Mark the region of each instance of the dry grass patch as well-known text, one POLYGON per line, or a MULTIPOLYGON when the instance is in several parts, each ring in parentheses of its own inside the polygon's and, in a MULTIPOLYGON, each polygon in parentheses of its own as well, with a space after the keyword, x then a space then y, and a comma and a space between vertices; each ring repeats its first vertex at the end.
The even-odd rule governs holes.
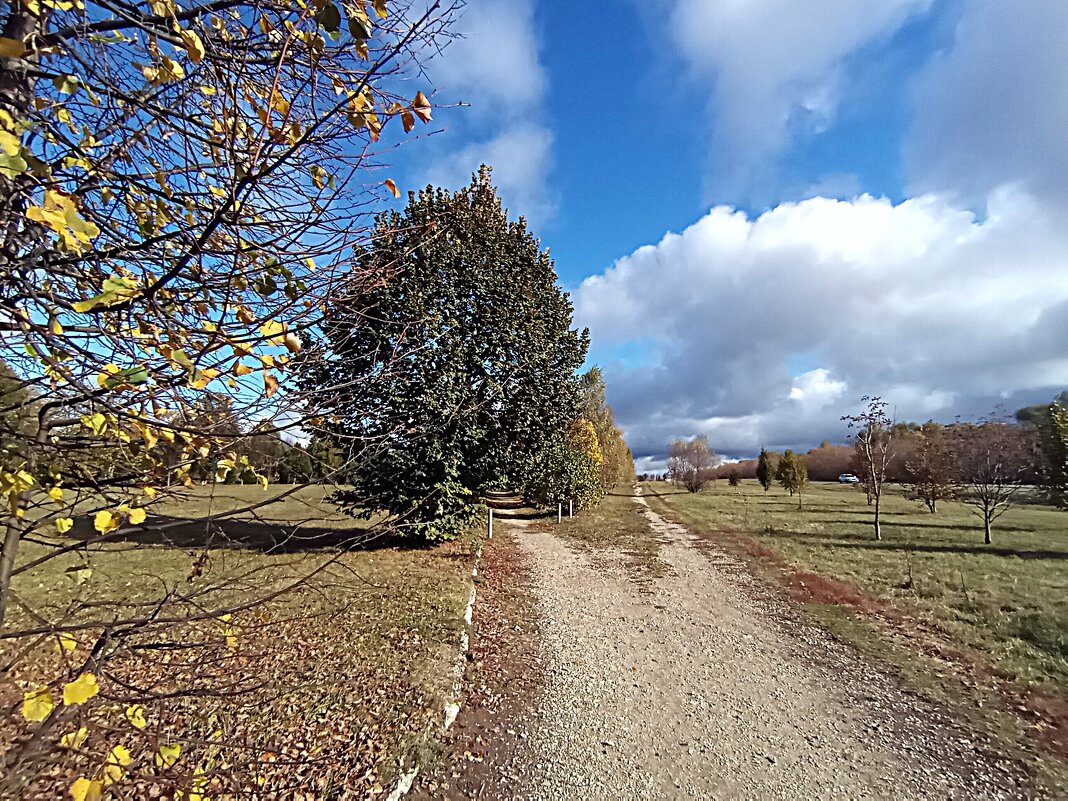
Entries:
MULTIPOLYGON (((383 547, 368 551, 331 548, 269 550, 219 539, 210 549, 142 542, 109 543, 75 551, 19 575, 13 588, 23 603, 11 613, 10 630, 34 626, 39 617, 76 627, 80 621, 123 620, 150 615, 161 597, 192 597, 179 608, 187 623, 143 626, 134 636, 114 640, 116 652, 97 672, 101 690, 89 705, 63 709, 44 725, 24 722, 18 712, 24 691, 47 681, 58 699, 63 681, 91 660, 91 650, 100 643, 101 626, 72 631, 77 643, 73 651, 57 653, 54 637, 2 642, 0 652, 6 671, 0 702, 10 711, 0 732, 0 747, 9 759, 16 744, 39 752, 33 775, 22 775, 21 797, 57 798, 80 775, 94 775, 117 743, 129 749, 132 759, 123 779, 108 790, 116 797, 149 798, 202 789, 210 795, 259 793, 263 798, 371 798, 388 792, 399 768, 433 745, 441 729, 441 707, 470 585, 471 552, 464 542, 423 549, 383 547), (89 736, 77 749, 55 747, 60 736, 85 725, 89 736), (160 746, 177 744, 182 750, 173 765, 158 765, 160 746), (131 703, 142 706, 147 725, 139 729, 125 714, 131 703), (91 566, 89 579, 77 585, 68 569, 91 566), (214 614, 193 614, 238 606, 228 621, 214 614), (287 591, 245 610, 240 605, 282 590, 287 591)), ((286 524, 316 520, 319 527, 343 535, 366 524, 339 518, 322 500, 312 487, 245 524, 277 527, 276 539, 293 542, 286 524)), ((191 496, 190 503, 244 503, 250 488, 236 487, 222 499, 191 496)), ((44 547, 28 543, 19 556, 23 564, 37 557, 44 547)))

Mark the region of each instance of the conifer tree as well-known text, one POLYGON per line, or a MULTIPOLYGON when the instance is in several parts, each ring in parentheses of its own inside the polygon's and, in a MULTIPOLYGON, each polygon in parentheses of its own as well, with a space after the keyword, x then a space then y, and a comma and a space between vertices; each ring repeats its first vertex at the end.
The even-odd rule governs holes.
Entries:
POLYGON ((767 493, 774 480, 775 474, 770 455, 763 447, 760 453, 756 470, 756 477, 766 493, 767 493))

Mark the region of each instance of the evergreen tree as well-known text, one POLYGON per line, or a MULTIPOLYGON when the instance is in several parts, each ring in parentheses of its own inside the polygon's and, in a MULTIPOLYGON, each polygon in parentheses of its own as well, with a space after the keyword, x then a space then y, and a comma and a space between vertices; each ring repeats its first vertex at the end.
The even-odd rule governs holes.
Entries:
POLYGON ((759 457, 756 469, 756 477, 766 493, 770 488, 775 477, 775 470, 770 456, 766 450, 762 447, 759 457))
POLYGON ((557 442, 581 409, 580 380, 576 374, 588 347, 588 333, 572 329, 572 305, 556 283, 554 264, 522 220, 510 221, 490 181, 490 169, 484 166, 468 187, 456 192, 432 188, 410 194, 406 210, 381 216, 373 248, 362 255, 355 274, 389 276, 377 286, 353 288, 356 304, 341 295, 332 303, 323 341, 311 344, 304 383, 323 410, 323 425, 359 467, 351 476, 352 487, 334 496, 347 509, 366 517, 384 511, 393 516, 397 526, 430 539, 454 536, 471 516, 480 490, 503 484, 521 487, 544 449, 557 442))

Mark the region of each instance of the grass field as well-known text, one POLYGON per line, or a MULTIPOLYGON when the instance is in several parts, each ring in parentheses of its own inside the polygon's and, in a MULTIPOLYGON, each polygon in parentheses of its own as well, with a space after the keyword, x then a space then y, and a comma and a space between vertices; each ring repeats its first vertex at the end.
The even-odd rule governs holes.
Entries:
POLYGON ((814 485, 805 491, 802 511, 797 509, 797 500, 776 487, 766 494, 755 481, 745 481, 735 489, 722 482, 694 496, 663 483, 652 487, 683 519, 702 529, 748 534, 800 570, 844 581, 876 599, 901 606, 944 630, 956 643, 981 651, 1004 673, 1016 680, 1068 695, 1068 513, 1036 504, 1013 507, 995 524, 993 545, 984 546, 981 522, 967 505, 945 501, 933 515, 892 487, 884 498, 882 542, 873 541, 870 510, 862 493, 853 487, 827 484, 814 485))
MULTIPOLYGON (((323 498, 325 490, 312 486, 254 514, 211 527, 175 526, 165 534, 78 549, 17 576, 13 588, 20 601, 9 614, 10 629, 33 626, 42 619, 70 624, 124 620, 150 614, 164 598, 166 614, 181 615, 236 606, 287 590, 261 604, 235 611, 230 621, 211 618, 188 624, 151 627, 117 647, 124 648, 101 673, 101 703, 87 721, 109 735, 87 740, 83 754, 64 754, 41 780, 51 790, 105 757, 117 726, 112 712, 136 696, 143 702, 149 725, 141 732, 118 721, 121 739, 135 757, 124 790, 139 797, 188 785, 194 769, 204 770, 216 793, 256 784, 283 797, 364 797, 387 793, 402 761, 407 763, 440 732, 441 709, 470 585, 471 551, 461 542, 430 548, 397 548, 378 541, 363 549, 328 547, 323 543, 348 541, 369 525, 338 514, 323 498), (152 766, 152 750, 163 740, 183 743, 183 758, 163 773, 152 766), (76 568, 93 570, 84 583, 76 584, 76 568), (182 692, 194 686, 208 692, 192 696, 182 692)), ((26 640, 0 643, 0 657, 8 668, 0 703, 16 709, 26 689, 41 683, 43 663, 51 666, 58 687, 65 669, 50 640, 35 643, 26 654, 26 640)), ((265 497, 260 487, 235 486, 191 489, 183 499, 155 511, 152 519, 169 521, 237 508, 265 497)), ((76 631, 77 649, 61 658, 71 665, 88 656, 102 626, 76 631)), ((45 545, 25 542, 17 560, 24 565, 44 553, 45 545)), ((5 723, 0 749, 21 733, 5 723)))
POLYGON ((969 725, 977 738, 1030 765, 1043 785, 1068 792, 1068 514, 1048 506, 1024 503, 1007 511, 995 525, 992 546, 984 545, 980 519, 963 503, 943 503, 934 515, 892 486, 884 497, 883 540, 876 543, 864 494, 850 485, 818 484, 806 488, 802 507, 779 487, 766 494, 755 481, 744 481, 735 489, 720 481, 695 496, 666 483, 646 483, 642 490, 655 508, 746 559, 754 569, 801 601, 816 622, 888 664, 914 690, 940 703, 969 725))

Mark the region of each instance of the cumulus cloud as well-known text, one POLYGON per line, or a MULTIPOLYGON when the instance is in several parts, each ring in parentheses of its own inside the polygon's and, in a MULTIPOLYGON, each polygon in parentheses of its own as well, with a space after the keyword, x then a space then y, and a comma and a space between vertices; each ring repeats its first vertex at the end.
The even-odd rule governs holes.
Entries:
POLYGON ((552 131, 541 122, 548 79, 539 57, 532 0, 469 0, 454 30, 462 37, 450 43, 441 56, 432 60, 428 71, 437 88, 436 102, 468 104, 469 108, 441 116, 447 127, 446 135, 430 143, 432 154, 417 176, 417 182, 456 187, 466 184, 482 162, 494 167, 494 178, 507 205, 536 224, 555 214, 555 202, 547 183, 552 164, 552 131))
POLYGON ((715 188, 719 196, 759 195, 770 190, 775 160, 796 133, 821 131, 830 125, 837 113, 844 60, 863 46, 890 37, 910 16, 927 11, 933 0, 808 0, 804 3, 793 0, 674 0, 670 16, 671 32, 681 52, 699 78, 711 81, 713 91, 715 188))
POLYGON ((957 191, 964 202, 977 205, 990 189, 1012 181, 1050 201, 1068 201, 1068 82, 1064 79, 1063 54, 1068 43, 1068 3, 1033 0, 1020 3, 965 3, 950 49, 934 58, 920 75, 912 93, 914 124, 906 152, 913 191, 957 191))
POLYGON ((862 394, 881 394, 897 406, 899 419, 919 420, 985 412, 999 397, 1010 403, 1053 394, 1051 388, 1068 385, 1068 360, 1063 337, 1068 328, 1068 233, 1059 215, 1026 193, 1005 188, 991 195, 983 218, 939 195, 925 195, 896 204, 866 195, 847 201, 818 198, 783 204, 753 219, 728 207, 717 207, 682 233, 669 233, 657 245, 645 246, 582 283, 575 296, 578 320, 591 328, 594 342, 612 347, 635 341, 654 343, 644 366, 605 365, 613 403, 637 456, 660 456, 671 438, 705 432, 722 452, 738 456, 766 447, 805 447, 824 439, 841 440, 845 432, 838 418, 855 407, 862 394))

